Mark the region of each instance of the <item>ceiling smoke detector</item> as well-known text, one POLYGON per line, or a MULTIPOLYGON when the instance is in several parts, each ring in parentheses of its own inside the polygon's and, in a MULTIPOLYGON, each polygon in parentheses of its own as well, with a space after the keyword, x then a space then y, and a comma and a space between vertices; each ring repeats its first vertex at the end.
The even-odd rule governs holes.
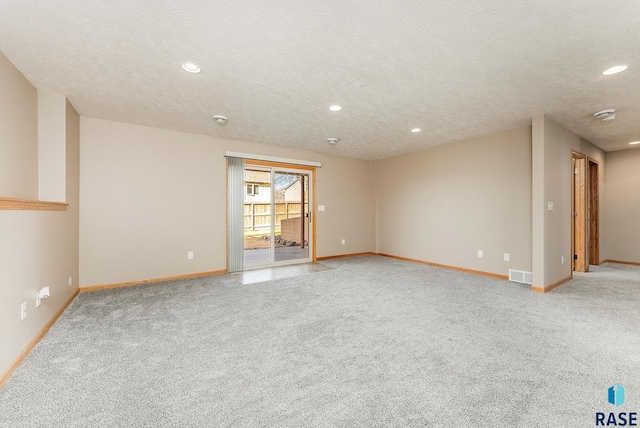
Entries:
POLYGON ((594 117, 603 120, 601 121, 606 121, 613 120, 616 118, 614 109, 607 109, 594 113, 593 115, 594 117))
POLYGON ((220 115, 215 115, 214 114, 213 119, 217 124, 224 125, 227 121, 227 117, 220 115))
POLYGON ((328 138, 327 141, 329 144, 335 145, 339 140, 340 139, 336 138, 331 137, 333 138, 328 138))

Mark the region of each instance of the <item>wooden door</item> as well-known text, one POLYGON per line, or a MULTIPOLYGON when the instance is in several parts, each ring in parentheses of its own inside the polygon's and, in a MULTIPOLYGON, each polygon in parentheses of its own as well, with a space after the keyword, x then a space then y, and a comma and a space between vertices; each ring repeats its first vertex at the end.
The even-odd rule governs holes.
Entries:
POLYGON ((573 271, 588 272, 587 244, 587 222, 586 197, 587 193, 586 182, 586 156, 574 152, 573 155, 573 214, 573 271))
POLYGON ((588 227, 589 231, 588 259, 588 263, 592 265, 600 265, 599 256, 599 188, 598 163, 592 159, 588 159, 588 180, 589 184, 588 193, 588 227))

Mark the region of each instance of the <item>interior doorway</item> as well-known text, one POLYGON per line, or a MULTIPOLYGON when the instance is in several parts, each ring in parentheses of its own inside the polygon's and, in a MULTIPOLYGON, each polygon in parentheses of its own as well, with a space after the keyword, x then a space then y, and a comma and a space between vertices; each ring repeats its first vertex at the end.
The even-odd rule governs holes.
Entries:
POLYGON ((588 263, 591 265, 600 265, 599 244, 599 180, 598 163, 594 160, 589 158, 587 159, 588 165, 588 178, 589 188, 588 211, 589 245, 589 258, 588 263))
POLYGON ((581 153, 573 151, 572 156, 572 253, 572 271, 588 272, 590 264, 599 265, 599 209, 598 162, 581 153))
POLYGON ((244 198, 244 240, 243 265, 245 270, 264 267, 309 262, 314 260, 314 229, 312 221, 313 193, 313 169, 304 169, 289 165, 281 165, 256 161, 247 161, 245 165, 244 180, 245 193, 244 198))

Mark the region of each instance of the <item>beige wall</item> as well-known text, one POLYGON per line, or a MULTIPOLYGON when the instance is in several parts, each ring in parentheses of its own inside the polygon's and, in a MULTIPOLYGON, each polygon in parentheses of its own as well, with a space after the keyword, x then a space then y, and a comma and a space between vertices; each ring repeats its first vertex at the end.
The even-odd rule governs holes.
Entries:
POLYGON ((79 226, 80 216, 79 212, 80 204, 79 198, 80 178, 80 117, 71 103, 67 99, 66 104, 66 157, 65 161, 66 169, 66 178, 65 189, 66 201, 69 205, 65 219, 64 229, 63 227, 64 238, 61 242, 60 250, 62 250, 65 260, 65 268, 68 272, 65 278, 67 279, 66 285, 76 291, 79 285, 79 226), (71 286, 68 285, 68 276, 72 277, 73 282, 71 286))
POLYGON ((543 114, 532 118, 532 260, 533 286, 538 287, 544 287, 544 281, 546 268, 545 263, 545 223, 546 217, 545 213, 547 209, 546 203, 545 188, 545 118, 543 114))
POLYGON ((590 157, 599 163, 600 193, 600 216, 602 221, 604 215, 605 195, 604 179, 605 175, 605 159, 604 152, 547 117, 539 116, 533 119, 533 161, 534 178, 533 185, 533 267, 534 287, 545 287, 571 277, 571 247, 572 149, 590 157), (549 201, 553 203, 553 210, 548 210, 549 201), (561 261, 564 256, 564 265, 561 261))
POLYGON ((503 275, 507 275, 509 268, 527 270, 531 269, 531 127, 445 145, 403 156, 381 160, 376 163, 376 194, 373 199, 377 209, 376 226, 371 229, 377 240, 377 252, 503 275), (510 253, 510 262, 504 261, 503 253, 510 253), (483 250, 484 258, 477 258, 477 250, 483 250))
POLYGON ((0 128, 3 132, 0 136, 0 196, 17 198, 32 199, 38 199, 38 146, 37 91, 6 57, 1 51, 0 53, 0 128))
POLYGON ((38 199, 46 201, 57 201, 64 202, 66 198, 65 190, 66 176, 66 157, 65 148, 67 143, 66 138, 66 131, 67 101, 65 96, 38 91, 38 158, 47 160, 38 164, 38 199))
MULTIPOLYGON (((61 126, 66 127, 66 147, 61 148, 67 167, 66 193, 69 206, 67 212, 47 211, 12 211, 0 210, 0 308, 0 377, 10 367, 13 362, 77 289, 78 269, 78 217, 79 118, 72 106, 66 103, 66 115, 61 126), (35 305, 37 291, 44 286, 50 286, 51 297, 44 300, 38 309, 35 305), (20 321, 20 307, 23 302, 27 302, 27 319, 20 321), (73 277, 74 285, 68 286, 68 277, 73 277)), ((1 64, 0 79, 3 89, 0 93, 0 105, 16 104, 10 115, 0 111, 0 129, 10 129, 12 135, 32 136, 37 135, 37 95, 35 90, 20 73, 5 73, 7 64, 1 64), (3 88, 12 88, 7 93, 3 88)), ((11 190, 1 189, 10 193, 0 195, 36 199, 38 194, 37 169, 38 162, 47 163, 48 158, 38 159, 37 142, 25 139, 1 138, 0 143, 0 163, 5 161, 5 155, 13 156, 10 162, 10 181, 21 185, 11 190), (24 144, 30 148, 25 151, 12 146, 24 144)), ((6 174, 4 163, 0 169, 6 174)), ((0 54, 0 63, 6 60, 0 54)))
POLYGON ((603 233, 602 258, 613 260, 640 263, 640 228, 637 223, 640 218, 640 149, 626 150, 606 153, 606 160, 607 164, 606 177, 607 192, 606 197, 606 214, 603 233))
POLYGON ((82 117, 81 122, 81 157, 80 280, 83 287, 105 284, 112 284, 226 269, 226 162, 223 154, 226 150, 322 162, 322 167, 317 170, 317 204, 326 205, 326 211, 317 213, 317 257, 370 251, 371 189, 370 162, 331 156, 281 147, 235 141, 82 117), (194 260, 187 260, 187 251, 194 251, 194 260), (347 245, 340 245, 344 237, 347 245))

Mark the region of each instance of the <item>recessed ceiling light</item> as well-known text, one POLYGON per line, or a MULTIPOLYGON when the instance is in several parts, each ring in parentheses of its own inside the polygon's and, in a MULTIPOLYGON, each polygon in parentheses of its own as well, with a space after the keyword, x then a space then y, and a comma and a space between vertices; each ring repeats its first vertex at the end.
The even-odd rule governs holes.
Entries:
POLYGON ((339 111, 343 108, 341 106, 337 105, 333 105, 329 107, 329 110, 336 112, 334 111, 339 111))
POLYGON ((610 68, 606 70, 601 74, 605 75, 610 75, 622 72, 628 68, 628 66, 624 65, 618 65, 620 66, 615 66, 610 68))
POLYGON ((193 73, 197 73, 201 72, 201 69, 196 64, 188 62, 182 64, 182 69, 188 72, 193 73))
POLYGON ((632 145, 636 145, 640 144, 640 141, 634 141, 636 142, 631 142, 628 144, 632 145))
POLYGON ((415 128, 411 129, 412 134, 413 133, 416 133, 421 132, 421 128, 415 128))

